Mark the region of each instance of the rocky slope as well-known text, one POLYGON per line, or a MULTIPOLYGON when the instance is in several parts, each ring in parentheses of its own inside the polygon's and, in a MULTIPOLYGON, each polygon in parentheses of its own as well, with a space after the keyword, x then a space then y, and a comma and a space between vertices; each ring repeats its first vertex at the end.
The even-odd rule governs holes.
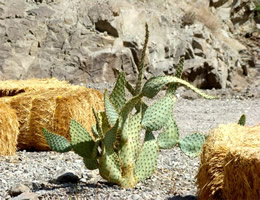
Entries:
POLYGON ((253 54, 247 46, 247 43, 243 44, 237 38, 243 38, 246 33, 252 33, 257 24, 255 24, 252 0, 238 1, 235 5, 232 0, 215 0, 207 1, 203 0, 183 1, 165 0, 151 1, 129 0, 104 0, 92 1, 70 0, 2 0, 0 4, 0 79, 25 79, 33 77, 56 77, 60 79, 64 79, 76 84, 113 82, 115 78, 112 68, 126 70, 128 80, 132 80, 136 72, 136 66, 144 38, 144 24, 148 23, 150 30, 149 52, 147 60, 148 66, 145 76, 149 79, 152 75, 167 74, 174 74, 176 64, 181 56, 185 55, 185 70, 183 77, 202 89, 234 87, 243 88, 248 84, 248 73, 255 80, 254 70, 256 65, 253 54), (242 37, 237 35, 242 32, 242 37))

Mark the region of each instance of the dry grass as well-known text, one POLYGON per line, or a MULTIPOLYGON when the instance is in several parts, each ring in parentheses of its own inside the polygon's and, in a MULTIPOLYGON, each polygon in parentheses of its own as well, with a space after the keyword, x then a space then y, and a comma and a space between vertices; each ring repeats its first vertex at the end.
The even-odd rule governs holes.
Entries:
POLYGON ((211 132, 203 147, 203 152, 201 156, 201 165, 197 176, 198 192, 199 199, 217 200, 218 199, 260 199, 260 125, 252 127, 241 126, 237 124, 229 124, 225 125, 221 125, 216 129, 211 132))
POLYGON ((0 81, 0 97, 7 97, 14 96, 21 93, 32 91, 36 91, 39 89, 43 88, 48 89, 60 87, 66 87, 71 85, 65 81, 59 81, 58 79, 54 78, 50 79, 39 79, 19 80, 12 80, 0 81))
POLYGON ((184 18, 187 16, 191 18, 193 23, 196 21, 198 21, 203 24, 210 30, 213 32, 211 33, 218 33, 218 32, 221 28, 221 22, 219 18, 213 13, 211 11, 208 4, 209 4, 208 1, 200 0, 193 0, 189 1, 180 1, 178 4, 179 8, 185 12, 184 18))
POLYGON ((37 150, 50 150, 49 146, 48 146, 42 133, 42 128, 46 128, 51 131, 63 136, 69 139, 69 123, 72 118, 76 120, 84 126, 87 130, 91 132, 91 127, 95 122, 95 121, 92 111, 92 107, 97 110, 103 110, 103 96, 101 92, 97 90, 83 87, 70 85, 66 82, 61 82, 56 79, 46 79, 42 80, 34 79, 33 80, 21 81, 21 85, 18 81, 5 82, 7 81, 0 82, 0 87, 3 95, 0 99, 3 102, 7 103, 12 108, 16 110, 19 123, 18 149, 37 150), (16 92, 22 90, 23 92, 16 92))
POLYGON ((16 115, 15 110, 11 109, 7 104, 3 103, 0 102, 0 155, 3 156, 3 155, 6 156, 14 155, 16 151, 17 139, 19 131, 19 125, 18 120, 16 115))
POLYGON ((217 32, 221 27, 221 24, 218 17, 211 12, 208 7, 202 7, 204 6, 197 8, 194 9, 194 12, 195 18, 203 24, 209 29, 213 32, 217 32))

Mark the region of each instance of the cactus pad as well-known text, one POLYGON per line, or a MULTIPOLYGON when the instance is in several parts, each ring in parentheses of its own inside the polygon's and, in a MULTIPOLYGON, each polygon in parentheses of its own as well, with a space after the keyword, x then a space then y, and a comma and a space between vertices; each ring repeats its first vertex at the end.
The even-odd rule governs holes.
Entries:
POLYGON ((98 135, 101 139, 104 135, 102 123, 103 119, 103 115, 99 112, 97 113, 94 108, 92 109, 96 122, 96 133, 98 133, 98 135))
POLYGON ((215 97, 208 95, 204 93, 200 90, 189 83, 188 82, 176 77, 168 76, 156 76, 158 77, 153 77, 148 80, 145 84, 143 88, 142 93, 143 95, 149 97, 147 98, 152 98, 157 95, 160 90, 165 86, 170 83, 179 83, 189 88, 198 94, 205 98, 210 99, 214 99, 215 97))
POLYGON ((127 81, 126 80, 126 85, 125 86, 129 92, 130 92, 132 96, 133 96, 137 95, 135 94, 135 90, 131 84, 127 81))
POLYGON ((139 96, 136 96, 132 98, 125 104, 120 113, 120 115, 122 123, 124 123, 124 122, 127 118, 129 114, 133 109, 138 102, 140 102, 141 96, 137 95, 139 96))
POLYGON ((158 135, 157 140, 157 142, 159 146, 159 148, 163 149, 167 149, 172 148, 176 145, 179 139, 179 136, 178 129, 177 125, 172 116, 171 115, 167 123, 164 128, 164 132, 158 135))
POLYGON ((97 148, 98 147, 94 148, 95 147, 95 143, 90 135, 79 123, 72 119, 70 122, 70 130, 71 140, 71 144, 73 147, 74 152, 83 157, 88 158, 92 158, 96 156, 97 148))
POLYGON ((102 152, 105 153, 100 157, 99 162, 99 171, 101 176, 105 179, 111 182, 119 184, 121 179, 121 175, 120 162, 118 157, 116 153, 111 150, 107 151, 102 152))
POLYGON ((149 107, 147 108, 144 114, 142 122, 142 126, 147 130, 149 130, 153 131, 158 130, 164 126, 167 122, 172 113, 174 102, 171 96, 166 96, 164 97, 149 107))
POLYGON ((92 159, 84 158, 83 161, 87 169, 92 170, 97 169, 98 168, 98 164, 97 159, 92 159))
POLYGON ((98 139, 99 135, 99 134, 95 125, 92 125, 91 129, 94 137, 97 139, 98 139))
POLYGON ((114 87, 112 92, 110 96, 110 100, 111 102, 114 106, 119 113, 120 111, 124 105, 126 101, 125 92, 125 82, 126 82, 125 78, 125 74, 124 72, 120 72, 116 82, 115 87, 114 87))
POLYGON ((136 83, 135 94, 137 95, 141 92, 142 86, 142 82, 144 75, 144 71, 146 64, 145 66, 145 61, 146 51, 148 46, 149 34, 148 26, 147 24, 145 25, 146 31, 145 40, 144 45, 142 50, 142 54, 141 57, 140 62, 139 62, 137 67, 139 72, 138 75, 136 83))
POLYGON ((157 165, 158 153, 159 149, 156 141, 152 133, 153 132, 146 132, 145 140, 143 145, 141 149, 138 157, 136 161, 135 170, 135 175, 139 181, 140 181, 144 180, 152 175, 155 170, 157 165))
POLYGON ((46 129, 43 128, 43 132, 45 137, 48 144, 51 148, 54 151, 63 153, 72 150, 72 147, 68 140, 64 137, 59 135, 54 134, 50 132, 46 129))
POLYGON ((205 140, 205 136, 199 133, 194 133, 192 134, 187 136, 181 140, 180 139, 179 145, 182 151, 187 155, 191 157, 195 157, 199 155, 201 153, 202 149, 202 145, 204 144, 205 140))
MULTIPOLYGON (((177 67, 175 76, 178 78, 181 78, 182 73, 183 69, 184 61, 184 57, 183 55, 180 59, 178 64, 177 67)), ((178 85, 178 83, 173 83, 168 85, 167 93, 170 94, 174 95, 178 85)))
POLYGON ((105 90, 104 95, 104 101, 106 114, 110 125, 113 126, 118 118, 118 113, 116 109, 112 103, 109 98, 109 95, 107 90, 105 90))
POLYGON ((238 122, 239 125, 244 126, 246 122, 246 116, 243 114, 240 118, 238 122))
POLYGON ((104 143, 105 147, 107 150, 108 152, 108 150, 112 150, 114 145, 116 141, 117 131, 119 122, 118 124, 118 119, 116 123, 108 132, 107 132, 104 138, 104 143))
POLYGON ((138 150, 139 152, 140 144, 140 133, 142 129, 141 124, 141 113, 138 113, 133 116, 132 118, 131 114, 128 119, 126 121, 123 127, 120 145, 121 146, 119 154, 121 160, 123 165, 127 166, 128 165, 134 163, 138 150))

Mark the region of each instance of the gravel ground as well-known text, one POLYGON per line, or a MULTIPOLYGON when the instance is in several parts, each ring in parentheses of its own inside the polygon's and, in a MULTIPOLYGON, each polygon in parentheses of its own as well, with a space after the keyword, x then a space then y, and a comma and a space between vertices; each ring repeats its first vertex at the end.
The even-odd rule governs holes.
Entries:
MULTIPOLYGON (((40 199, 131 199, 135 200, 142 199, 156 199, 189 200, 196 199, 196 188, 194 176, 196 175, 199 165, 199 158, 192 159, 184 155, 178 148, 168 150, 161 150, 157 170, 151 178, 138 184, 135 189, 122 189, 115 185, 109 184, 100 177, 97 170, 91 171, 85 168, 80 157, 71 152, 61 154, 53 152, 33 152, 19 151, 16 156, 6 157, 0 157, 0 199, 10 199, 10 188, 18 184, 23 184, 29 188, 40 199), (55 182, 58 176, 65 172, 70 172, 79 177, 80 181, 74 184, 66 182, 62 183, 55 182)), ((260 123, 260 98, 248 99, 245 95, 242 99, 238 96, 233 95, 232 98, 227 98, 212 100, 197 99, 193 100, 179 98, 176 104, 174 113, 180 132, 181 137, 194 132, 208 133, 210 129, 217 127, 219 123, 236 122, 244 112, 247 117, 247 125, 255 125, 260 123)), ((179 89, 178 96, 185 94, 179 89)), ((189 98, 194 98, 189 95, 185 95, 189 98)))

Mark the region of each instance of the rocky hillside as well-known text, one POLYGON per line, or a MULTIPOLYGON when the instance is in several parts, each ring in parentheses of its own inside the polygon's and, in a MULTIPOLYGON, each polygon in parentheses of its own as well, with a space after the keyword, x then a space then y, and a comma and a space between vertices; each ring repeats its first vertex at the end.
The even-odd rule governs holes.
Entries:
POLYGON ((145 75, 148 79, 151 75, 168 74, 174 74, 176 64, 181 56, 185 55, 185 70, 183 76, 198 87, 207 89, 228 87, 242 89, 248 84, 248 80, 256 79, 259 62, 259 44, 249 39, 259 37, 259 18, 253 10, 255 5, 252 0, 237 1, 229 0, 186 0, 182 1, 166 0, 101 0, 93 1, 71 0, 0 0, 0 80, 11 79, 19 79, 53 77, 64 79, 76 84, 114 82, 115 76, 112 69, 115 68, 126 71, 128 80, 133 80, 136 72, 136 65, 138 61, 144 38, 144 24, 148 23, 150 30, 149 50, 147 59, 148 67, 145 75))

